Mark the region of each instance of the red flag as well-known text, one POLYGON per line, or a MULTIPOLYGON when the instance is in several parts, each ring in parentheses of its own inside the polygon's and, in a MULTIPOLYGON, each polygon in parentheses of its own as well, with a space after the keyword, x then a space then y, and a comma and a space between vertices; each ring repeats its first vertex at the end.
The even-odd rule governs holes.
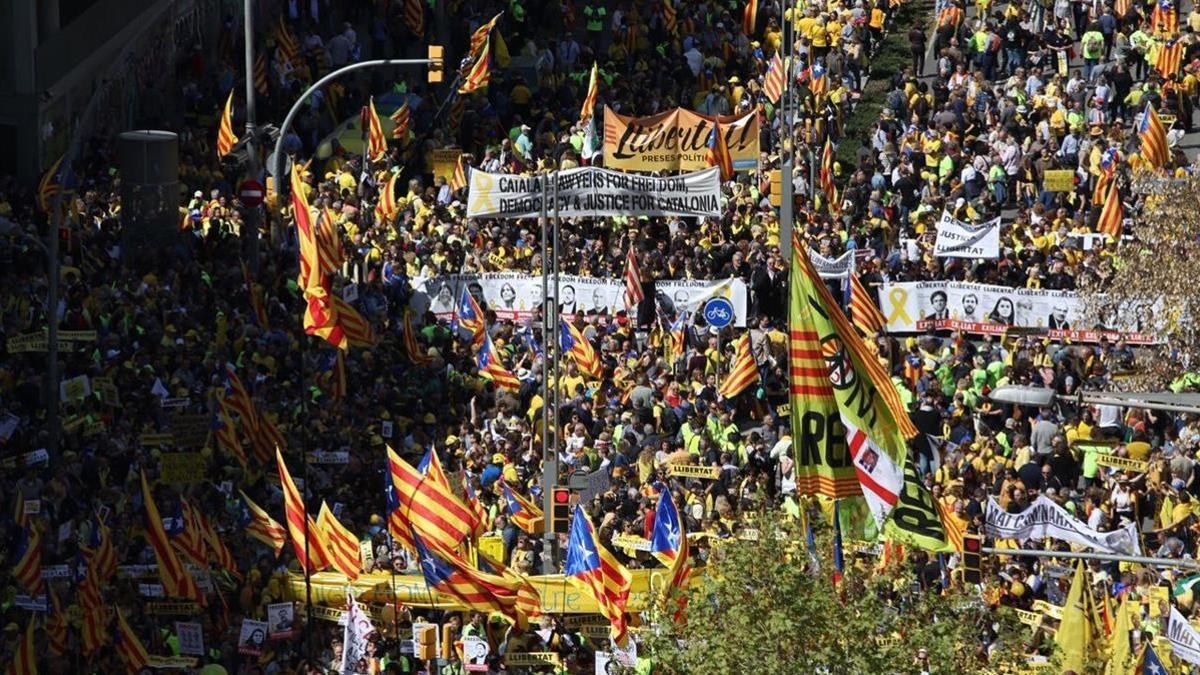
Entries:
POLYGON ((284 498, 287 523, 295 554, 302 568, 312 573, 318 572, 330 566, 327 549, 320 531, 308 514, 300 493, 296 487, 287 469, 281 452, 277 449, 276 457, 284 498))
POLYGON ((144 521, 144 535, 154 552, 157 563, 158 574, 164 588, 166 597, 192 600, 204 606, 205 599, 197 584, 178 557, 165 530, 146 477, 143 470, 141 475, 144 521))

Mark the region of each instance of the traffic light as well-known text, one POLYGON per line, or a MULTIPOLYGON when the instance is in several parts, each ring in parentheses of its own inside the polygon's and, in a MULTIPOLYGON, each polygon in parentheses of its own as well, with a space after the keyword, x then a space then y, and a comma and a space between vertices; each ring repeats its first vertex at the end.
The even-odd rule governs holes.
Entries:
POLYGON ((552 491, 551 519, 552 523, 552 529, 553 533, 566 534, 570 532, 571 518, 571 510, 570 506, 571 494, 569 488, 555 487, 552 491))
POLYGON ((963 534, 963 552, 962 559, 963 581, 968 584, 977 584, 982 583, 981 560, 982 550, 982 539, 979 535, 969 534, 963 534))
POLYGON ((781 208, 782 198, 782 176, 780 168, 769 171, 769 201, 771 205, 777 208, 781 208))
POLYGON ((428 45, 428 58, 432 61, 428 66, 427 83, 439 83, 443 81, 444 73, 444 47, 440 45, 428 45))

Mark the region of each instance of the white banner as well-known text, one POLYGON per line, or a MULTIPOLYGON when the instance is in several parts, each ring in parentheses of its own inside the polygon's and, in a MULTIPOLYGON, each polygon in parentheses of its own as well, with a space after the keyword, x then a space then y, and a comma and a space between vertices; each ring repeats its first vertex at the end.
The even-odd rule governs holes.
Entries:
POLYGON ((937 231, 934 253, 936 257, 976 258, 994 259, 999 257, 1000 217, 977 225, 957 220, 947 212, 943 213, 936 227, 937 231))
POLYGON ((1172 653, 1182 660, 1194 664, 1200 664, 1200 634, 1193 628, 1176 608, 1172 605, 1169 618, 1167 636, 1171 646, 1172 653))
POLYGON ((370 619, 357 604, 352 593, 347 592, 347 619, 344 633, 342 662, 339 672, 343 675, 352 675, 358 672, 358 661, 365 656, 368 642, 368 636, 375 631, 370 619))
POLYGON ((1112 323, 1123 331, 1080 330, 1077 324, 1082 318, 1084 310, 1083 303, 1074 291, 1016 288, 976 283, 938 280, 936 281, 885 283, 879 287, 879 297, 888 333, 924 332, 929 329, 960 330, 968 333, 1001 335, 1010 327, 1044 329, 1049 339, 1069 339, 1079 342, 1097 342, 1106 335, 1112 342, 1121 337, 1131 344, 1154 343, 1154 338, 1126 313, 1119 310, 1112 323))
POLYGON ((809 258, 821 278, 830 279, 846 279, 855 271, 855 250, 849 250, 836 259, 831 259, 809 249, 809 258))
POLYGON ((204 645, 202 624, 193 622, 177 622, 174 623, 178 644, 179 654, 186 655, 202 656, 205 654, 204 645))
POLYGON ((989 498, 985 515, 985 531, 987 535, 1000 539, 1012 539, 1020 541, 1050 538, 1072 543, 1108 553, 1137 556, 1141 555, 1137 526, 1133 523, 1111 532, 1100 532, 1092 529, 1043 494, 1027 509, 1019 513, 1007 513, 993 498, 989 498))
MULTIPOLYGON (((502 320, 527 320, 542 303, 542 277, 513 273, 480 273, 413 279, 410 306, 418 315, 430 310, 441 319, 451 319, 464 286, 484 310, 490 309, 502 320)), ((730 299, 735 309, 734 326, 746 326, 748 299, 747 285, 740 278, 717 280, 660 280, 656 282, 656 301, 660 312, 670 316, 682 310, 696 315, 707 300, 719 296, 730 299)), ((623 280, 559 275, 559 312, 569 316, 579 312, 612 316, 623 308, 623 280)))
MULTIPOLYGON (((616 171, 595 167, 582 167, 555 172, 551 188, 557 187, 557 206, 560 217, 630 216, 652 216, 715 217, 720 215, 720 177, 718 167, 672 176, 650 176, 616 171)), ((467 216, 479 218, 531 218, 540 216, 543 207, 542 192, 546 176, 525 176, 506 174, 494 174, 473 170, 470 175, 467 216)))

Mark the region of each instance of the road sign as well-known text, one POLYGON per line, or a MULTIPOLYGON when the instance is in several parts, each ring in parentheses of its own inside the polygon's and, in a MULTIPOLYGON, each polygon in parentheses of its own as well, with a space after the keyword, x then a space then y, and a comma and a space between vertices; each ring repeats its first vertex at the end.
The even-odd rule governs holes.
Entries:
POLYGON ((253 179, 247 179, 240 185, 238 195, 241 202, 246 206, 252 208, 261 205, 265 196, 265 188, 263 184, 253 179))
POLYGON ((734 308, 732 303, 728 299, 721 297, 709 299, 704 308, 703 314, 705 319, 709 326, 720 329, 729 325, 734 320, 734 308))

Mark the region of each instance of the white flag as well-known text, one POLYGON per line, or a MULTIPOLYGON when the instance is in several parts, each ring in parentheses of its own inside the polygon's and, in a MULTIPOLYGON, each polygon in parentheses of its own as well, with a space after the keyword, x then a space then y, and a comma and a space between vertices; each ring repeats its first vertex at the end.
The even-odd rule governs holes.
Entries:
POLYGON ((346 624, 344 633, 343 648, 343 659, 339 673, 343 675, 352 675, 357 672, 358 660, 366 656, 368 638, 375 630, 369 618, 357 604, 352 593, 347 591, 347 601, 346 624))

